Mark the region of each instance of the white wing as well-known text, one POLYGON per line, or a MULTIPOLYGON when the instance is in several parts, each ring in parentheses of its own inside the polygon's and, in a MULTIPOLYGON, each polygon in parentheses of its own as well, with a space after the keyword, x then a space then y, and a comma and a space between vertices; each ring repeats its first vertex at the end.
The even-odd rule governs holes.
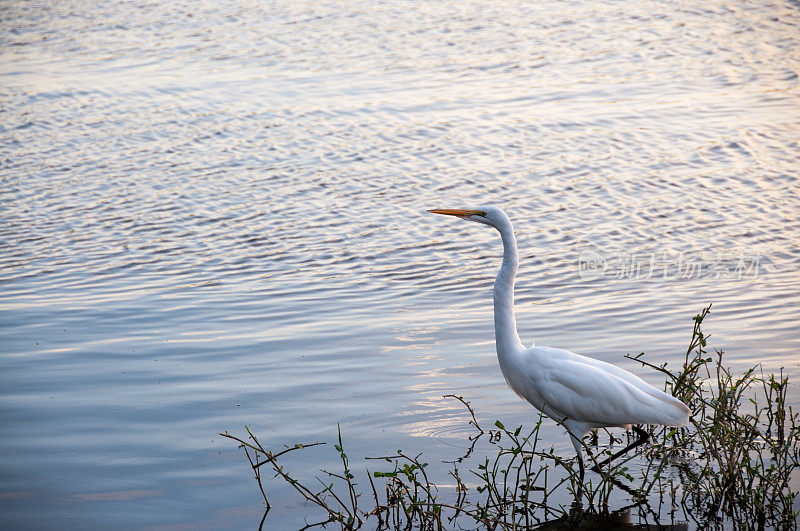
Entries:
POLYGON ((653 387, 629 372, 610 364, 563 350, 545 347, 535 347, 522 352, 521 369, 526 378, 514 378, 517 384, 522 384, 526 389, 515 390, 541 409, 541 405, 533 402, 531 397, 544 402, 545 412, 549 415, 585 423, 591 427, 620 426, 641 424, 685 425, 688 420, 688 408, 675 398, 653 387))

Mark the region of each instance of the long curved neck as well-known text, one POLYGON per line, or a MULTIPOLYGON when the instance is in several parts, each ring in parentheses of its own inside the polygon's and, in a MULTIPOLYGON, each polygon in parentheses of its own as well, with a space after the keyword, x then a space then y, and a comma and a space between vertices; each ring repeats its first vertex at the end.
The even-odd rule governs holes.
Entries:
POLYGON ((511 223, 509 222, 497 227, 501 235, 504 249, 502 265, 494 283, 494 306, 495 338, 498 357, 502 358, 514 352, 521 350, 523 346, 517 332, 516 322, 514 310, 514 286, 519 263, 519 259, 516 241, 511 223))

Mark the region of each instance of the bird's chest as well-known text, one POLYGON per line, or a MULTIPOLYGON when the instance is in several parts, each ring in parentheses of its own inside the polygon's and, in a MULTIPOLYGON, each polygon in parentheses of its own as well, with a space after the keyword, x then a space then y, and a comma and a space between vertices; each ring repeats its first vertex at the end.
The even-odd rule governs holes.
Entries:
POLYGON ((513 360, 506 360, 500 359, 500 367, 506 381, 509 386, 515 393, 541 411, 544 409, 545 401, 535 385, 536 378, 532 378, 531 370, 523 363, 513 360))

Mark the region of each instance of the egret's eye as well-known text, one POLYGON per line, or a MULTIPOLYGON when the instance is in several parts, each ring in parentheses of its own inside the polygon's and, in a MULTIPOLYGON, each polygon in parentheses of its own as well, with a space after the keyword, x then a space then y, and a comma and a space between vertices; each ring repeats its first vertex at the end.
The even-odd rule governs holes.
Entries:
POLYGON ((486 217, 487 215, 488 214, 484 211, 478 211, 477 214, 483 217, 486 217))

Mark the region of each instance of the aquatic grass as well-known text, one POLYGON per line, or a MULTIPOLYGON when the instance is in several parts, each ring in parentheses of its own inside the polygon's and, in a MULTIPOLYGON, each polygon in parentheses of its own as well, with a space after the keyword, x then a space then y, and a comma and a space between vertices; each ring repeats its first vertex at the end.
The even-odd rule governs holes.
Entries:
POLYGON ((694 509, 685 514, 698 525, 721 524, 726 520, 754 523, 757 528, 796 528, 798 512, 795 504, 797 497, 790 482, 800 469, 800 428, 797 415, 786 402, 789 381, 782 373, 764 375, 758 366, 751 367, 741 375, 736 375, 723 363, 724 353, 716 349, 713 356, 707 352, 707 337, 701 329, 701 324, 710 311, 710 306, 694 317, 694 330, 681 370, 672 373, 665 365, 657 367, 644 361, 641 354, 630 358, 661 371, 668 377, 667 389, 689 406, 692 412, 690 429, 658 428, 653 432, 653 443, 644 450, 644 455, 653 462, 671 463, 680 476, 682 485, 681 505, 694 509))
MULTIPOLYGON (((434 481, 421 454, 398 451, 390 455, 367 458, 366 481, 356 481, 339 429, 333 447, 339 455, 341 471, 324 471, 312 482, 304 482, 291 475, 280 462, 283 455, 325 443, 286 446, 278 452, 264 448, 249 428, 246 437, 221 434, 240 443, 254 472, 266 506, 262 526, 271 507, 260 477, 265 464, 320 513, 320 519, 303 527, 377 528, 382 529, 424 529, 481 528, 505 530, 538 528, 559 529, 605 526, 611 528, 635 516, 639 522, 667 528, 678 522, 677 529, 691 524, 699 529, 797 529, 798 497, 792 483, 800 471, 800 428, 797 415, 786 401, 789 380, 782 373, 763 375, 757 365, 738 376, 723 364, 723 352, 709 353, 702 324, 710 311, 710 305, 694 317, 693 331, 680 368, 651 364, 643 354, 626 356, 667 376, 666 390, 684 401, 692 411, 691 424, 688 428, 649 427, 650 442, 629 455, 614 460, 596 476, 587 475, 585 483, 580 482, 576 458, 564 458, 542 442, 539 433, 544 419, 541 415, 532 427, 507 428, 499 419, 492 428, 482 428, 469 402, 457 395, 445 395, 465 405, 475 430, 465 454, 445 462, 452 465, 446 476, 434 481), (487 454, 476 457, 478 441, 487 454)), ((589 436, 583 443, 591 461, 596 462, 611 450, 598 451, 598 438, 589 436)))

